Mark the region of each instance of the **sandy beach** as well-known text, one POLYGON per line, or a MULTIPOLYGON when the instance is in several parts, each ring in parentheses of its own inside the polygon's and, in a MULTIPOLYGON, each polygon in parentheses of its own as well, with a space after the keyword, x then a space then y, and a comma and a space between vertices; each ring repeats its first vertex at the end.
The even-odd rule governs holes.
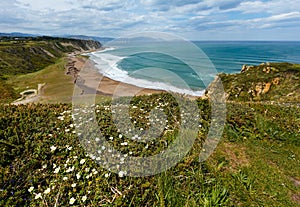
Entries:
POLYGON ((96 93, 100 95, 113 96, 111 95, 120 96, 146 95, 157 93, 161 93, 165 91, 137 87, 132 84, 128 84, 113 80, 99 73, 93 61, 90 60, 84 57, 81 57, 76 55, 70 54, 68 57, 67 70, 66 74, 74 77, 74 83, 82 90, 82 94, 91 94, 95 93, 96 87, 97 89, 96 93))

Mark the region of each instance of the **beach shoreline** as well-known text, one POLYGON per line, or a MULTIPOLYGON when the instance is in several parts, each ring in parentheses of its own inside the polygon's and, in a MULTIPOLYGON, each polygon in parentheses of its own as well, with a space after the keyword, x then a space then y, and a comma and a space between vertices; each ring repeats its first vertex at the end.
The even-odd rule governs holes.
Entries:
MULTIPOLYGON (((74 79, 74 83, 82 90, 81 94, 91 94, 95 93, 95 89, 97 89, 96 92, 98 95, 113 96, 126 96, 159 94, 167 91, 154 89, 138 87, 133 84, 123 83, 124 82, 114 80, 102 74, 98 70, 95 65, 96 63, 89 58, 84 57, 80 56, 91 52, 96 52, 94 51, 85 51, 80 53, 74 54, 68 54, 67 59, 66 71, 66 75, 71 75, 74 79)), ((100 51, 104 49, 100 49, 100 51)))

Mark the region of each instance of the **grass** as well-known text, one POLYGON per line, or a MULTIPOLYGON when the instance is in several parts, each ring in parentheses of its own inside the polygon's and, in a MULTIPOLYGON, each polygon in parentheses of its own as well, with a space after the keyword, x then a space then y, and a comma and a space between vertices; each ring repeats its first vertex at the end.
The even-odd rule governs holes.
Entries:
POLYGON ((71 96, 72 98, 74 84, 73 83, 73 77, 65 75, 66 70, 65 67, 66 59, 62 58, 52 65, 42 70, 36 72, 23 75, 15 76, 10 77, 7 81, 10 85, 13 85, 15 90, 19 93, 25 90, 30 89, 37 89, 39 84, 47 84, 43 88, 42 93, 41 102, 45 102, 49 103, 58 102, 64 103, 65 102, 71 102, 71 96))
POLYGON ((268 65, 251 66, 247 71, 241 73, 235 74, 220 74, 219 76, 223 82, 224 88, 228 96, 228 101, 253 101, 257 102, 262 101, 290 102, 297 102, 300 98, 300 87, 299 83, 300 73, 300 64, 282 63, 271 63, 268 65), (256 92, 256 87, 261 83, 271 83, 270 89, 267 93, 259 95, 255 94, 256 92), (273 81, 279 79, 278 83, 274 84, 273 81), (269 72, 266 70, 270 70, 269 72))
MULTIPOLYGON (((207 126, 199 128, 200 132, 190 152, 177 165, 166 171, 156 175, 138 178, 124 177, 119 173, 110 172, 95 163, 93 154, 84 151, 76 133, 75 126, 79 122, 74 122, 71 117, 71 106, 67 104, 49 104, 47 105, 6 106, 1 106, 0 123, 0 128, 1 166, 0 205, 23 205, 40 206, 69 205, 74 201, 73 205, 100 206, 297 206, 298 204, 292 199, 293 195, 299 195, 300 188, 295 185, 291 178, 299 180, 300 176, 300 147, 299 143, 300 115, 300 108, 258 104, 228 104, 227 124, 221 141, 211 157, 204 162, 199 162, 199 154, 201 150, 201 143, 207 132, 207 126), (34 187, 31 192, 27 191, 34 187)), ((102 102, 94 106, 100 128, 109 142, 117 149, 129 154, 129 149, 141 156, 147 156, 165 148, 161 143, 172 142, 172 134, 162 134, 153 144, 149 143, 149 148, 144 150, 146 143, 136 144, 125 136, 121 137, 111 120, 112 116, 109 106, 109 102, 102 102), (129 143, 124 147, 123 142, 129 143)), ((130 113, 137 129, 147 124, 143 111, 147 114, 153 104, 167 112, 167 117, 178 113, 172 102, 172 98, 163 94, 135 98, 131 102, 130 113)), ((208 110, 202 112, 202 122, 209 124, 208 110)), ((207 101, 199 101, 199 106, 203 109, 209 108, 207 101)), ((168 124, 170 129, 176 129, 176 122, 168 124)))
MULTIPOLYGON (((111 110, 111 97, 96 96, 96 103, 80 109, 72 116, 71 98, 74 86, 72 77, 65 75, 66 59, 62 58, 46 68, 32 73, 14 76, 3 76, 0 85, 8 95, 4 97, 3 101, 17 97, 17 93, 30 89, 37 89, 38 84, 45 83, 41 99, 42 104, 14 106, 0 104, 0 206, 166 206, 300 206, 300 186, 296 183, 300 182, 300 108, 293 104, 287 106, 282 103, 273 105, 265 100, 288 101, 297 101, 299 66, 285 63, 271 65, 281 69, 280 73, 276 70, 267 75, 263 71, 264 66, 259 66, 247 73, 232 75, 221 75, 226 91, 232 93, 227 104, 227 115, 225 129, 220 142, 212 155, 205 162, 199 162, 199 156, 210 125, 210 103, 206 100, 198 100, 199 118, 195 111, 190 113, 185 109, 191 102, 185 99, 182 109, 168 93, 137 97, 129 101, 131 106, 127 108, 123 105, 128 101, 126 97, 119 99, 116 109, 111 110), (169 147, 175 140, 186 117, 196 117, 191 124, 198 124, 196 139, 190 151, 175 166, 158 174, 144 177, 126 177, 122 171, 111 172, 97 164, 95 160, 115 155, 106 148, 100 139, 82 140, 81 133, 95 133, 89 118, 89 112, 95 112, 95 119, 104 138, 109 144, 126 156, 146 156, 155 155, 169 147), (236 87, 242 87, 245 91, 252 87, 251 81, 269 81, 278 76, 284 78, 280 86, 258 100, 263 102, 242 102, 252 100, 244 92, 235 97, 236 87), (157 139, 141 142, 132 141, 127 124, 121 127, 127 131, 127 134, 118 130, 114 117, 125 120, 128 111, 129 121, 138 131, 135 137, 140 137, 151 126, 156 129, 149 136, 157 139), (286 99, 285 95, 294 89, 296 95, 286 99), (164 116, 153 113, 154 109, 163 112, 164 116), (83 148, 88 146, 92 149, 89 153, 83 148), (125 109, 127 113, 116 113, 125 109), (258 73, 262 79, 257 80, 258 73), (160 129, 162 133, 156 134, 160 129)), ((186 141, 194 131, 187 130, 183 137, 186 141)), ((119 169, 112 162, 104 165, 114 169, 119 169)), ((29 41, 30 46, 36 45, 36 41, 29 41)), ((132 170, 138 168, 134 164, 132 170)), ((12 45, 20 42, 11 42, 12 45)))

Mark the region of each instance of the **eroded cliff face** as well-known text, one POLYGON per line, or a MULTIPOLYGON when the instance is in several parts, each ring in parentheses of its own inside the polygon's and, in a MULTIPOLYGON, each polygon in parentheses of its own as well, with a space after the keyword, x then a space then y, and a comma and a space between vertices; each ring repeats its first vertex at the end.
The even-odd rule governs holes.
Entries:
POLYGON ((19 39, 7 40, 5 41, 1 40, 0 51, 0 76, 7 75, 24 74, 36 71, 42 69, 51 64, 52 64, 67 53, 80 52, 91 50, 96 50, 102 47, 101 43, 93 40, 83 40, 62 38, 44 37, 39 37, 37 38, 19 39))
POLYGON ((300 100, 300 64, 282 63, 262 63, 261 65, 255 66, 250 66, 244 65, 242 68, 240 73, 236 74, 219 74, 218 78, 219 77, 222 81, 223 86, 226 94, 226 99, 229 101, 288 101, 286 102, 293 101, 292 102, 300 100))

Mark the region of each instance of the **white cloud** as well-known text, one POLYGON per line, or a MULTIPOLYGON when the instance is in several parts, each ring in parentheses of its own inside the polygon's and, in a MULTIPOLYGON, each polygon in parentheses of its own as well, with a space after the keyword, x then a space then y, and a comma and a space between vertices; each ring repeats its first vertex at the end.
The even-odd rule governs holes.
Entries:
MULTIPOLYGON (((147 31, 155 31, 170 32, 187 37, 193 37, 200 33, 209 36, 212 31, 229 34, 239 33, 245 31, 246 36, 259 30, 281 27, 289 28, 289 30, 299 30, 300 0, 270 0, 266 1, 260 0, 253 1, 247 0, 201 0, 129 0, 125 1, 117 0, 45 0, 41 1, 29 0, 0 0, 1 4, 0 11, 0 30, 8 32, 19 31, 24 32, 46 34, 75 34, 109 36, 118 36, 128 33, 147 31)), ((278 33, 272 35, 282 35, 278 33)))

